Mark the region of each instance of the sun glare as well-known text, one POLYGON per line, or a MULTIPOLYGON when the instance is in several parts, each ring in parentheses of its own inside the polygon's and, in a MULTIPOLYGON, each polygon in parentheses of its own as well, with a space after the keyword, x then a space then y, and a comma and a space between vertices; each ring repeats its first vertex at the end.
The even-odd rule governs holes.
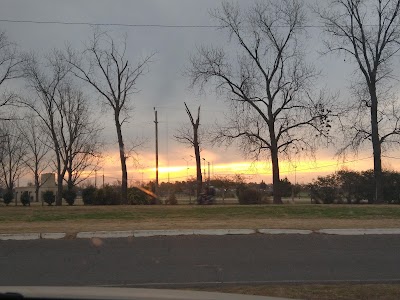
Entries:
MULTIPOLYGON (((310 182, 319 176, 323 176, 344 169, 360 171, 369 169, 373 167, 371 158, 367 157, 363 157, 350 160, 344 162, 333 159, 320 159, 316 161, 308 160, 292 162, 286 161, 280 161, 280 172, 281 178, 287 177, 290 181, 304 183, 310 182)), ((209 153, 207 157, 215 157, 215 161, 209 163, 202 160, 201 167, 201 171, 205 181, 210 173, 211 178, 228 176, 232 177, 239 174, 247 181, 254 181, 258 182, 263 180, 269 184, 272 180, 272 167, 270 161, 261 161, 257 162, 245 161, 235 161, 227 163, 218 163, 218 157, 209 153)), ((183 159, 172 159, 168 162, 162 155, 159 162, 159 182, 166 182, 183 181, 196 178, 196 168, 194 159, 185 162, 183 159)), ((154 181, 156 172, 153 155, 150 153, 144 155, 139 166, 134 164, 128 163, 128 180, 133 184, 144 183, 150 181, 154 181)), ((97 175, 97 183, 102 177, 104 172, 105 182, 112 183, 121 179, 119 160, 118 155, 114 155, 110 154, 104 159, 103 164, 97 174, 85 174, 89 175, 89 179, 94 182, 95 175, 97 175)), ((399 162, 391 160, 386 163, 394 170, 399 168, 399 162)))

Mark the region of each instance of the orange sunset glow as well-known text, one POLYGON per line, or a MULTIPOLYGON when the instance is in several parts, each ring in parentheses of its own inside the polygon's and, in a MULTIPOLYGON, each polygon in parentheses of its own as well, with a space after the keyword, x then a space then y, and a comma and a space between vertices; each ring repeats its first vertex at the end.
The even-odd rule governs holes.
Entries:
MULTIPOLYGON (((339 161, 333 158, 319 159, 315 161, 307 160, 294 162, 280 161, 280 170, 281 178, 287 177, 290 181, 300 183, 308 183, 320 176, 326 175, 342 169, 360 171, 369 169, 373 167, 372 157, 363 156, 345 161, 339 161)), ((207 151, 207 157, 211 157, 216 160, 210 161, 210 177, 242 175, 248 181, 252 181, 259 182, 263 180, 268 183, 271 183, 272 170, 270 162, 266 161, 251 162, 247 160, 218 163, 218 154, 207 151)), ((165 182, 184 181, 188 179, 195 178, 196 174, 195 158, 188 157, 191 159, 170 157, 168 162, 165 156, 161 155, 159 161, 159 182, 165 182)), ((152 153, 147 153, 136 162, 132 159, 128 159, 128 179, 130 184, 133 185, 147 182, 155 179, 155 160, 152 153)), ((105 156, 101 170, 97 172, 97 180, 99 183, 104 171, 105 182, 110 183, 120 180, 121 174, 118 154, 112 155, 105 156)), ((400 160, 384 158, 383 163, 385 169, 400 170, 400 160)), ((202 172, 206 179, 208 176, 208 163, 202 160, 202 172)), ((94 181, 94 175, 89 178, 94 181)))

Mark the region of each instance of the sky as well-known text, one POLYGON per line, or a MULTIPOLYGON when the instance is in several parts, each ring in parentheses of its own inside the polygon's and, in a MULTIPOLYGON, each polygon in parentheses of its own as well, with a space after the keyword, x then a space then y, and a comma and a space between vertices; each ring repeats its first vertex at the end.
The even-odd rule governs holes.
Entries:
MULTIPOLYGON (((184 180, 195 175, 195 161, 191 156, 194 150, 175 141, 173 136, 181 125, 189 123, 183 103, 185 101, 193 112, 201 104, 202 125, 210 125, 222 120, 227 110, 226 102, 210 90, 203 95, 189 89, 189 82, 184 73, 190 55, 201 45, 212 45, 229 47, 229 37, 223 32, 215 28, 177 28, 110 26, 101 26, 117 39, 127 34, 127 51, 130 61, 134 62, 151 53, 156 53, 149 67, 149 72, 137 82, 140 93, 133 97, 134 109, 130 120, 123 129, 126 145, 138 137, 144 138, 146 142, 139 155, 139 165, 130 159, 128 163, 129 178, 131 183, 153 180, 155 176, 154 125, 154 106, 158 112, 159 127, 160 181, 184 180)), ((67 44, 79 50, 83 50, 83 45, 92 33, 92 27, 85 25, 38 24, 9 22, 26 20, 89 23, 105 23, 183 25, 217 25, 210 16, 209 11, 220 6, 221 1, 209 0, 196 1, 192 0, 68 0, 1 0, 0 20, 0 29, 5 31, 10 39, 18 44, 21 51, 33 51, 42 55, 54 48, 63 48, 67 44)), ((316 160, 298 160, 290 163, 281 160, 281 177, 288 177, 290 181, 308 182, 320 175, 324 175, 342 168, 362 170, 372 167, 372 152, 369 146, 359 152, 357 157, 348 157, 345 162, 334 157, 335 147, 331 146, 319 150, 316 155, 316 160)), ((319 28, 311 28, 307 37, 307 58, 315 62, 322 75, 317 85, 321 87, 327 86, 331 93, 338 93, 342 99, 348 97, 348 83, 353 73, 354 66, 347 63, 340 57, 334 55, 322 56, 317 52, 322 49, 323 34, 319 28)), ((204 144, 202 155, 210 164, 211 175, 224 175, 245 174, 247 180, 271 182, 271 167, 268 161, 253 162, 247 158, 233 146, 216 148, 204 144)), ((100 181, 104 172, 106 182, 112 182, 120 178, 120 169, 115 131, 111 111, 98 111, 95 103, 94 110, 104 127, 103 137, 106 143, 104 163, 97 176, 100 181)), ((389 168, 400 170, 400 160, 384 158, 383 165, 389 168)), ((85 92, 92 96, 94 104, 98 99, 87 86, 85 92)), ((239 4, 244 7, 251 5, 255 1, 243 0, 239 4)), ((21 82, 15 85, 23 90, 25 85, 21 82)), ((397 152, 392 152, 391 157, 400 157, 397 152)))

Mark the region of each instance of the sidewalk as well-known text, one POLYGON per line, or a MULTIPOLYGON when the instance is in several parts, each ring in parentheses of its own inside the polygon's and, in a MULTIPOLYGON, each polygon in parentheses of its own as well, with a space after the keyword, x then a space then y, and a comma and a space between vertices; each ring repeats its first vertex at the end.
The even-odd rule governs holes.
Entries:
POLYGON ((200 235, 220 236, 223 235, 238 235, 261 234, 274 235, 278 234, 285 235, 305 235, 314 234, 337 235, 351 236, 368 235, 400 235, 400 228, 372 228, 368 229, 356 228, 352 228, 348 229, 322 229, 316 230, 294 229, 188 229, 166 230, 139 230, 117 231, 93 231, 79 232, 75 234, 68 234, 64 232, 23 233, 0 234, 0 240, 33 240, 44 239, 48 240, 65 239, 116 238, 132 238, 143 237, 166 236, 200 235))

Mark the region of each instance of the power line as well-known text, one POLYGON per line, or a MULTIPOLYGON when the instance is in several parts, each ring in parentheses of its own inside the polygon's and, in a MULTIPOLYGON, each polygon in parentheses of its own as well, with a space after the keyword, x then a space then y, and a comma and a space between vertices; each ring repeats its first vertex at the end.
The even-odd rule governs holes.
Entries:
POLYGON ((309 168, 297 169, 297 171, 302 171, 313 170, 323 168, 340 165, 342 165, 346 164, 363 160, 365 160, 373 158, 373 156, 369 156, 371 157, 367 157, 358 159, 351 160, 349 161, 345 161, 341 163, 331 164, 330 165, 318 166, 309 168))
POLYGON ((11 23, 17 23, 40 24, 63 25, 75 25, 98 26, 109 26, 132 27, 139 27, 162 28, 217 28, 220 26, 212 25, 179 25, 157 24, 139 24, 117 23, 103 23, 81 22, 77 22, 55 21, 46 21, 24 20, 0 19, 0 22, 11 23))
MULTIPOLYGON (((0 19, 0 22, 9 23, 16 23, 39 24, 64 25, 74 25, 97 26, 109 26, 128 27, 163 28, 183 28, 181 29, 190 28, 221 28, 221 25, 209 25, 201 24, 195 25, 179 24, 175 25, 165 24, 141 24, 119 23, 105 23, 83 22, 61 21, 49 21, 27 20, 4 19, 0 19)), ((305 25, 297 26, 297 28, 324 28, 326 25, 319 25, 311 24, 309 25, 305 25)), ((291 28, 287 25, 275 25, 271 27, 278 28, 291 28)), ((367 24, 363 26, 378 26, 376 25, 367 25, 367 24)))
POLYGON ((400 160, 400 157, 394 157, 390 156, 382 155, 382 157, 392 159, 400 160))
MULTIPOLYGON (((209 25, 201 24, 195 25, 179 24, 175 25, 165 24, 141 24, 119 23, 105 23, 83 22, 61 21, 49 21, 27 20, 4 19, 0 19, 0 22, 9 23, 15 23, 38 24, 63 25, 74 25, 97 26, 107 26, 130 27, 134 27, 141 28, 139 27, 152 28, 173 28, 171 29, 180 28, 184 29, 187 28, 220 28, 223 26, 217 25, 209 25)), ((295 26, 298 28, 325 28, 327 25, 322 24, 318 25, 314 24, 306 25, 295 26)), ((290 25, 274 25, 270 27, 279 28, 290 28, 290 25)), ((370 27, 376 27, 379 25, 371 24, 363 24, 363 26, 370 27)))

